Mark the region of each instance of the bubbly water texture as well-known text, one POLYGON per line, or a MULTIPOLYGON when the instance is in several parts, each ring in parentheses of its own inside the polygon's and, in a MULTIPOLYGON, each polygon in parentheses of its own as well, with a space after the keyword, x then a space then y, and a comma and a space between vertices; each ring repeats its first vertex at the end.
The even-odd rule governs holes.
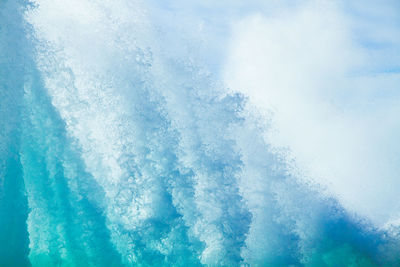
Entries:
POLYGON ((303 183, 286 167, 284 154, 272 150, 262 137, 265 129, 262 119, 250 112, 243 95, 227 93, 184 47, 164 45, 158 37, 164 34, 151 18, 142 2, 122 0, 41 0, 33 3, 22 0, 0 0, 0 266, 400 266, 400 245, 397 229, 378 230, 366 221, 345 211, 336 200, 321 193, 316 186, 303 183))

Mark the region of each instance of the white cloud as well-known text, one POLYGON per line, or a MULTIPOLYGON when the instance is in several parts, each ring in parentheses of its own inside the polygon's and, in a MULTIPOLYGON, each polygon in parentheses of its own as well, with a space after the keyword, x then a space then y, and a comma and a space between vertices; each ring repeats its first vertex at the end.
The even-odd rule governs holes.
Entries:
POLYGON ((370 218, 380 224, 400 214, 400 196, 397 191, 400 186, 400 147, 397 140, 400 135, 400 121, 398 117, 400 106, 400 91, 398 87, 400 76, 396 73, 378 73, 380 69, 386 70, 393 68, 394 61, 387 60, 396 48, 398 39, 390 36, 398 30, 395 26, 385 27, 385 34, 381 30, 386 24, 373 24, 366 18, 373 17, 378 18, 385 16, 387 7, 358 8, 358 2, 354 1, 352 6, 325 1, 308 1, 295 8, 283 8, 271 15, 255 14, 234 24, 229 56, 225 65, 224 80, 232 90, 243 92, 250 97, 251 102, 261 109, 273 110, 274 131, 267 133, 266 138, 276 147, 288 147, 301 170, 315 181, 324 185, 337 196, 344 206, 370 218), (384 42, 386 49, 373 47, 366 44, 373 41, 384 42))

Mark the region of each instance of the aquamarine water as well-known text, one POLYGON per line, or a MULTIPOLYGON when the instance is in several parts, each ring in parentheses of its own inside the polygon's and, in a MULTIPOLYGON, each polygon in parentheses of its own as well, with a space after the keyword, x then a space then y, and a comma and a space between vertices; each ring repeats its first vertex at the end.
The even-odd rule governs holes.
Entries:
POLYGON ((76 10, 67 15, 63 25, 73 25, 70 32, 48 30, 41 28, 40 4, 51 7, 51 1, 0 0, 0 266, 312 266, 400 266, 400 241, 397 229, 379 230, 367 220, 349 213, 333 198, 321 193, 318 186, 305 183, 290 171, 284 154, 272 149, 262 136, 268 127, 261 116, 249 111, 246 96, 228 93, 218 81, 190 55, 191 49, 160 44, 156 39, 162 29, 142 20, 141 3, 125 1, 81 1, 85 13, 88 9, 96 15, 86 18, 76 10), (112 9, 117 2, 133 9, 112 9))

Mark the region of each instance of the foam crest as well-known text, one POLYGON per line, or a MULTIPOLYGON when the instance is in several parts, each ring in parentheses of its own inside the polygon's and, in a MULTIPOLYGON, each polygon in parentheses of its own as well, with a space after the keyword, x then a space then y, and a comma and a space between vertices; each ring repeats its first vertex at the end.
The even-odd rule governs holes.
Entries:
MULTIPOLYGON (((13 229, 21 235, 12 250, 23 261, 20 265, 45 266, 319 266, 395 266, 399 264, 399 241, 396 227, 383 231, 343 209, 334 198, 326 196, 316 185, 306 184, 288 166, 286 151, 274 151, 263 137, 267 128, 264 117, 260 117, 242 94, 228 92, 207 69, 190 39, 176 38, 183 49, 174 54, 171 39, 157 33, 169 27, 161 27, 162 20, 152 20, 152 6, 138 1, 36 0, 36 7, 26 11, 17 9, 25 4, 8 2, 1 11, 13 11, 22 23, 12 28, 21 32, 15 43, 30 47, 21 55, 1 41, 0 55, 12 52, 10 61, 0 59, 0 70, 9 76, 0 80, 0 109, 10 116, 0 118, 0 125, 5 129, 0 138, 0 159, 10 159, 9 163, 1 165, 0 215, 9 213, 19 223, 13 229), (21 208, 16 211, 6 204, 15 199, 21 208), (22 13, 30 24, 23 24, 22 13), (24 80, 18 77, 19 72, 24 72, 24 80)), ((2 216, 0 225, 11 223, 2 216)), ((15 20, 12 16, 4 19, 5 23, 15 20)), ((0 227, 0 237, 6 236, 0 227)), ((6 257, 0 253, 0 263, 6 257)), ((183 30, 173 34, 185 34, 183 30)))

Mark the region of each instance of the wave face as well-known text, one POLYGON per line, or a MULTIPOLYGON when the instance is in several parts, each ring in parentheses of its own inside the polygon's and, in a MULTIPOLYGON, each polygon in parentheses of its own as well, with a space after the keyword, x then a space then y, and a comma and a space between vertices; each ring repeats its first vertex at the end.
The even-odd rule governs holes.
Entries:
POLYGON ((110 1, 84 0, 27 2, 23 0, 3 0, 0 4, 0 266, 400 266, 400 246, 397 229, 379 230, 365 220, 347 212, 332 198, 321 193, 318 187, 304 183, 288 167, 284 154, 274 151, 263 139, 264 120, 252 113, 243 95, 228 93, 202 65, 198 51, 190 36, 183 38, 168 37, 165 28, 168 21, 142 2, 119 0, 110 1))

